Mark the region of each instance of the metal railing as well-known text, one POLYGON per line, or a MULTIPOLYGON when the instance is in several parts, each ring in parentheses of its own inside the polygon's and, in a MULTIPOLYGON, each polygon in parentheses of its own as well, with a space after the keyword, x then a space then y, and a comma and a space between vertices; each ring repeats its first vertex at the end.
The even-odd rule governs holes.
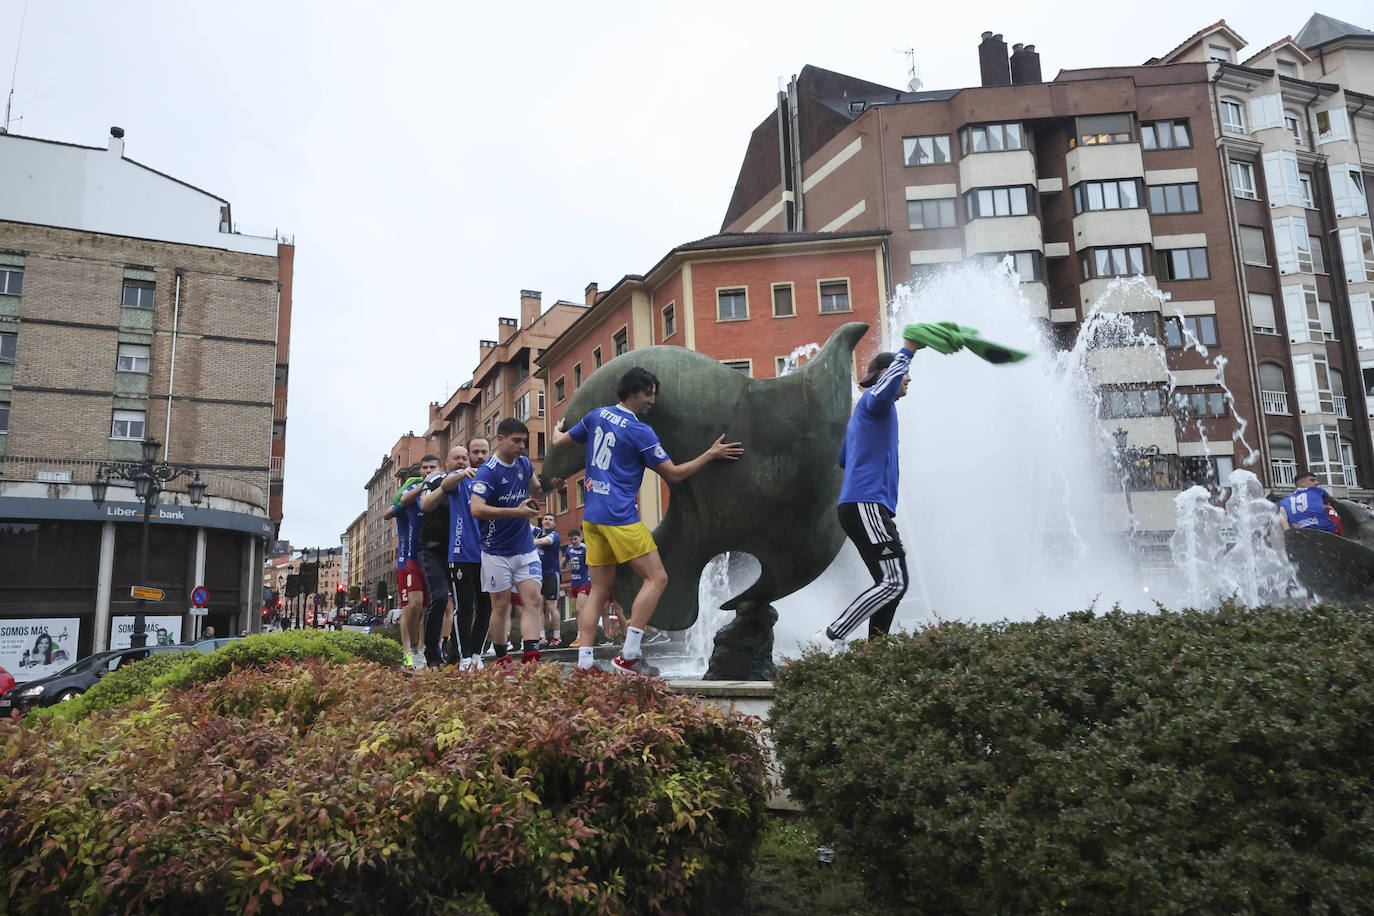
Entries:
POLYGON ((1345 396, 1333 396, 1336 417, 1348 418, 1347 399, 1345 396))
POLYGON ((283 480, 283 474, 284 457, 274 456, 270 458, 270 478, 273 480, 283 480))
POLYGON ((1283 391, 1275 391, 1261 390, 1263 411, 1268 414, 1289 414, 1287 394, 1283 391))
POLYGON ((1272 459, 1271 464, 1271 471, 1273 475, 1275 486, 1292 486, 1296 478, 1297 466, 1296 461, 1283 459, 1272 459))
POLYGON ((1345 479, 1345 486, 1352 488, 1358 488, 1357 467, 1350 465, 1345 465, 1343 468, 1345 479))
POLYGON ((273 414, 274 420, 283 421, 287 419, 287 400, 284 398, 274 399, 274 412, 273 414))

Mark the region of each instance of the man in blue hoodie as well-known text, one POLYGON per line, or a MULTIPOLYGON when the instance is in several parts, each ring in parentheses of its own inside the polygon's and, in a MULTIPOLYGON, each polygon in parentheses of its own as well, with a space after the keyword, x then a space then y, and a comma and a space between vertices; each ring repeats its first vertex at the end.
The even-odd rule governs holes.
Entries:
POLYGON ((956 326, 910 325, 905 329, 902 350, 877 354, 870 362, 866 376, 858 382, 865 390, 851 415, 838 458, 845 473, 837 511, 841 527, 856 547, 874 580, 824 631, 829 640, 843 640, 867 619, 870 637, 888 632, 898 605, 909 585, 905 554, 895 523, 899 476, 897 400, 907 393, 911 358, 920 346, 929 346, 943 353, 951 353, 964 346, 956 326))

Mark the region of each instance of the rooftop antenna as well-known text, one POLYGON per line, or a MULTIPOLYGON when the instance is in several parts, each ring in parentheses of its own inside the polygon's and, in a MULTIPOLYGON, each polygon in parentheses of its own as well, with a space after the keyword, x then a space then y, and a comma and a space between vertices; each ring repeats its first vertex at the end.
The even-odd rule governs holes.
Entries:
POLYGON ((893 53, 903 54, 906 58, 908 79, 907 87, 908 91, 913 92, 919 91, 923 84, 918 75, 919 70, 916 60, 914 47, 909 47, 904 49, 893 49, 893 53))
MULTIPOLYGON (((27 4, 26 2, 21 17, 21 21, 16 44, 16 50, 12 74, 11 87, 7 97, 3 129, 0 129, 0 133, 8 134, 11 122, 12 101, 17 80, 17 70, 22 42, 22 38, 27 12, 27 4)), ((18 120, 22 121, 22 117, 18 120)))

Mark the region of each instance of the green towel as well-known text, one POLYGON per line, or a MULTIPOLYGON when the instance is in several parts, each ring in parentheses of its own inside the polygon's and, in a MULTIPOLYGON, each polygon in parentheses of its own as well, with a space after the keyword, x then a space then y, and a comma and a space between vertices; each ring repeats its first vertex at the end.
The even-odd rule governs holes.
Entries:
POLYGON ((903 338, 916 342, 918 347, 928 347, 944 354, 950 354, 966 348, 975 355, 992 364, 1002 364, 1016 362, 1026 358, 1028 353, 982 339, 976 329, 961 326, 954 322, 908 324, 904 329, 903 338))

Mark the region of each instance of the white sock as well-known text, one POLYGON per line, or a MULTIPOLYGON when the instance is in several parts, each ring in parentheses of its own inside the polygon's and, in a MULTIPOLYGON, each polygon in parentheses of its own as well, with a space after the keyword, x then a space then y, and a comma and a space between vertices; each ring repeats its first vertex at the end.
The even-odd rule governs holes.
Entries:
POLYGON ((590 669, 594 667, 594 648, 590 646, 580 646, 578 652, 578 668, 583 669, 590 669))
POLYGON ((629 659, 638 658, 641 654, 641 642, 644 635, 644 630, 629 625, 626 630, 626 634, 624 643, 621 654, 624 658, 629 659))

